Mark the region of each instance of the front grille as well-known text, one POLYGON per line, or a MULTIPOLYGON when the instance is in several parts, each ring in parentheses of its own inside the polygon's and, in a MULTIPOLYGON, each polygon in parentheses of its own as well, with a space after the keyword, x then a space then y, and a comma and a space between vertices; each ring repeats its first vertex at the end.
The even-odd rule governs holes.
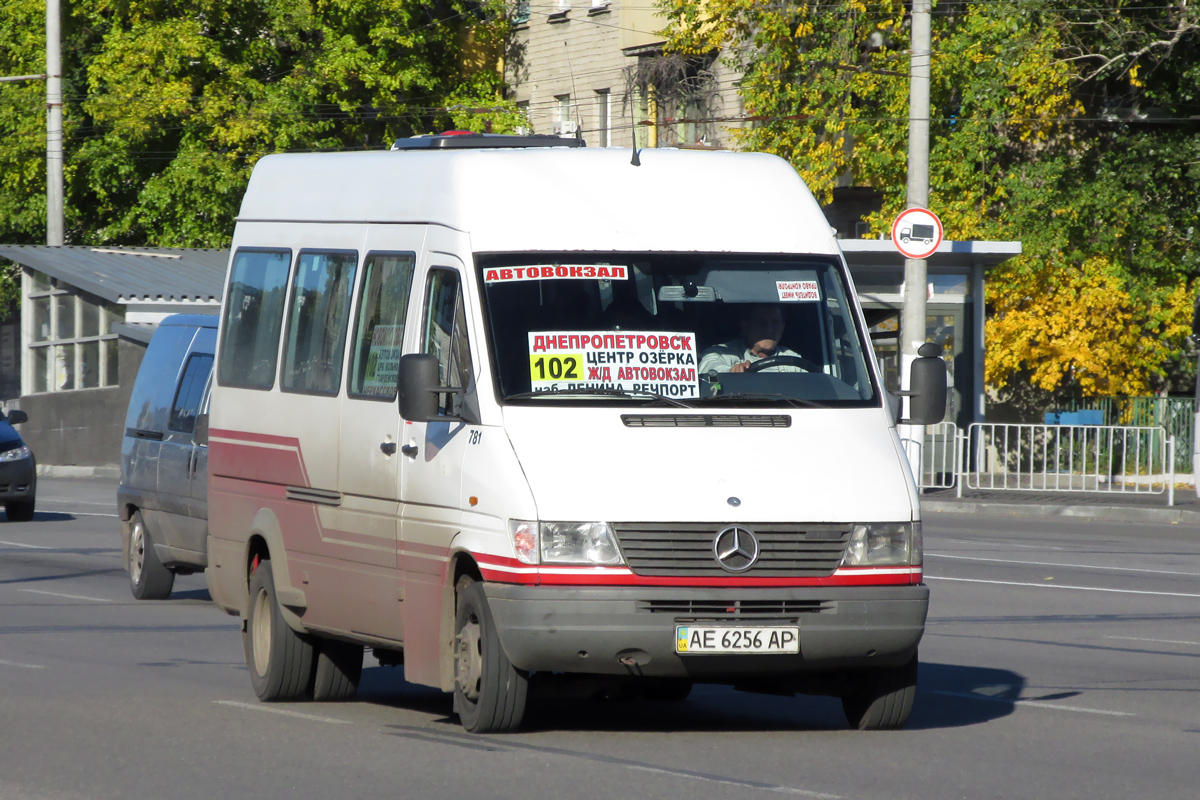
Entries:
POLYGON ((837 604, 832 601, 808 600, 682 600, 651 600, 639 601, 637 607, 639 612, 658 613, 692 617, 734 619, 787 616, 799 614, 819 613, 834 610, 837 604))
POLYGON ((689 428, 712 427, 786 428, 791 426, 791 417, 787 415, 727 415, 705 414, 670 415, 666 414, 644 415, 625 414, 620 417, 626 427, 674 427, 689 428))
POLYGON ((850 533, 850 526, 794 523, 738 523, 742 527, 753 531, 759 543, 759 559, 750 569, 739 573, 727 572, 717 561, 713 553, 715 537, 730 523, 614 523, 613 528, 628 565, 635 574, 649 576, 728 576, 736 574, 758 577, 821 577, 831 575, 840 564, 850 533))

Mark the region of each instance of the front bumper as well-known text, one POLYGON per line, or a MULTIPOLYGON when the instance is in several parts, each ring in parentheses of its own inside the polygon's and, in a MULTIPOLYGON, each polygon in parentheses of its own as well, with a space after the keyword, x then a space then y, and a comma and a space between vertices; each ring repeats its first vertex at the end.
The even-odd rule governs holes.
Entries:
POLYGON ((738 589, 641 587, 599 588, 530 587, 485 582, 484 589, 506 656, 520 670, 691 678, 698 681, 731 682, 753 677, 765 678, 903 665, 911 659, 922 637, 930 593, 925 585, 738 589), (680 655, 675 653, 675 625, 688 623, 730 625, 799 625, 800 649, 799 655, 680 655), (751 606, 753 601, 787 604, 783 613, 678 613, 680 609, 751 606))
POLYGON ((15 500, 30 500, 35 498, 36 490, 36 465, 33 456, 16 461, 0 462, 0 502, 15 500))

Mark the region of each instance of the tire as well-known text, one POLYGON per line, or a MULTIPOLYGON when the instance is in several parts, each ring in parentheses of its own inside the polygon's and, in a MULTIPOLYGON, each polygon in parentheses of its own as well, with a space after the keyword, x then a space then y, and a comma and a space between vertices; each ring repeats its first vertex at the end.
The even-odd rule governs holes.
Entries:
POLYGON ((152 538, 139 511, 135 511, 130 521, 129 556, 127 566, 129 572, 131 592, 137 600, 159 600, 169 598, 173 587, 174 574, 162 565, 157 555, 152 538))
POLYGON ((903 728, 909 719, 914 705, 918 673, 918 660, 915 653, 909 663, 901 667, 861 673, 856 688, 842 698, 843 709, 851 727, 861 730, 897 730, 903 728))
POLYGON ((325 702, 347 700, 355 695, 362 674, 364 651, 362 646, 325 638, 315 644, 316 656, 313 677, 312 700, 325 702))
POLYGON ((253 687, 260 700, 269 702, 304 699, 309 689, 315 655, 311 640, 292 630, 283 618, 276 595, 270 560, 260 562, 251 579, 249 589, 250 605, 243 637, 244 649, 253 687))
POLYGON ((29 500, 10 501, 5 504, 5 510, 8 521, 13 522, 26 522, 34 520, 35 502, 34 498, 29 500))
POLYGON ((471 733, 505 732, 519 728, 524 716, 528 691, 528 675, 513 666, 502 649, 496 627, 481 586, 469 576, 463 576, 456 585, 457 606, 454 645, 454 707, 464 728, 471 733))

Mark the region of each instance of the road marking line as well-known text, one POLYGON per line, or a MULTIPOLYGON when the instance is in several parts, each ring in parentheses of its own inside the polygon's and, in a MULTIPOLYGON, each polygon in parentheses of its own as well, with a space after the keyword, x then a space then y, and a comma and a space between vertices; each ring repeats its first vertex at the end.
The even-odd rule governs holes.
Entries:
POLYGON ((33 669, 40 669, 44 668, 44 665, 28 664, 21 663, 5 660, 0 660, 0 665, 22 668, 33 669))
POLYGON ((1137 716, 1132 713, 1064 705, 1034 700, 1010 699, 989 696, 968 692, 954 692, 939 690, 930 690, 929 693, 938 695, 971 699, 990 702, 1084 713, 1114 716, 1137 716))
POLYGON ((963 556, 925 552, 925 557, 932 556, 938 558, 997 563, 1061 567, 1143 573, 1200 577, 1200 573, 1162 570, 1130 568, 1049 562, 1027 561, 991 558, 963 556))
POLYGON ((1141 595, 1190 598, 1200 598, 1200 594, 1150 591, 1076 586, 1045 583, 1014 582, 990 580, 933 576, 926 573, 923 579, 988 584, 1021 587, 1036 587, 1058 589, 1130 594, 1141 595))
POLYGON ((24 548, 49 550, 54 548, 49 547, 5 541, 0 541, 0 545, 10 546, 24 548))
POLYGON ((69 599, 106 603, 113 602, 112 600, 64 593, 24 588, 20 590, 24 592, 51 596, 69 599))
POLYGON ((249 710, 270 713, 313 721, 341 724, 352 724, 350 721, 275 708, 263 705, 224 700, 217 700, 213 703, 249 710))
POLYGON ((1200 646, 1200 642, 1176 640, 1171 640, 1151 638, 1112 636, 1105 637, 1111 639, 1146 642, 1175 644, 1196 646, 1200 646))
POLYGON ((116 518, 120 515, 113 513, 85 512, 73 511, 67 510, 69 511, 57 512, 55 513, 66 513, 75 516, 84 516, 107 517, 116 518))

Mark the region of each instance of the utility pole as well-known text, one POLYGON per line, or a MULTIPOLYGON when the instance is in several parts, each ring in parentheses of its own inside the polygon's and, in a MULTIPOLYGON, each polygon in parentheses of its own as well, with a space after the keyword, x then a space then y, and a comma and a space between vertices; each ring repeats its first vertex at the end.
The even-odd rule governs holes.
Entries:
POLYGON ((46 152, 47 186, 46 190, 47 210, 46 243, 52 246, 64 245, 64 187, 61 37, 60 0, 46 0, 46 31, 47 131, 46 152))
MULTIPOLYGON (((911 25, 909 142, 908 155, 907 208, 929 208, 929 140, 931 49, 931 16, 932 0, 912 0, 911 25)), ((900 378, 902 390, 910 389, 910 369, 917 356, 917 350, 926 340, 926 306, 927 260, 906 258, 903 304, 900 323, 900 378)), ((911 459, 919 458, 920 446, 924 438, 924 426, 902 426, 901 439, 917 444, 917 448, 907 447, 911 459)), ((918 461, 914 466, 915 475, 921 466, 918 461)))

